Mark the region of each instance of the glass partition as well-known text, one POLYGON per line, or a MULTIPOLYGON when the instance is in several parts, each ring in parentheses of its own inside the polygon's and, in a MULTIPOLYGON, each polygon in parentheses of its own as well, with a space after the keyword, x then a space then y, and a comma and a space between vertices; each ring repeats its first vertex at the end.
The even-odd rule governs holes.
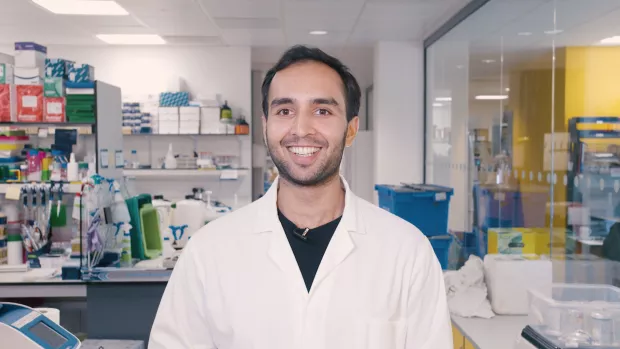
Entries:
POLYGON ((491 0, 426 49, 426 149, 425 160, 426 182, 454 188, 449 217, 449 229, 461 235, 468 253, 533 254, 549 256, 554 261, 553 278, 555 282, 571 282, 616 284, 620 276, 620 213, 620 91, 617 87, 620 81, 620 0, 491 0))

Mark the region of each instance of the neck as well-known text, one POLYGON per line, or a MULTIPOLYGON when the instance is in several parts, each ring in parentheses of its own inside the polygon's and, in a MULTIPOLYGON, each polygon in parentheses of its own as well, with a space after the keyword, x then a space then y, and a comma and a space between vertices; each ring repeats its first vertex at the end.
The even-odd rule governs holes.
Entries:
POLYGON ((342 215, 344 210, 345 192, 341 184, 339 175, 338 175, 319 186, 313 187, 302 187, 294 185, 280 177, 277 198, 277 206, 287 219, 291 220, 297 227, 304 228, 315 228, 332 221, 342 215))

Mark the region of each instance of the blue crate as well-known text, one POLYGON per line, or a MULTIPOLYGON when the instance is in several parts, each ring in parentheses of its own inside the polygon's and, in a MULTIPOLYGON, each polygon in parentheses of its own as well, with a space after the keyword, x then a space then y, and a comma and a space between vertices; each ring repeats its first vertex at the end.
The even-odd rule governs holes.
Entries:
POLYGON ((384 185, 376 185, 374 189, 378 191, 379 205, 380 207, 392 213, 413 224, 427 236, 443 235, 447 233, 449 207, 450 199, 453 194, 453 189, 445 187, 430 185, 404 186, 384 185))
POLYGON ((485 232, 488 228, 503 227, 524 227, 524 217, 521 192, 517 189, 513 190, 501 190, 486 186, 481 186, 477 183, 474 187, 474 200, 476 209, 475 218, 478 227, 481 227, 485 232))
POLYGON ((441 235, 430 237, 429 236, 429 240, 438 259, 440 263, 443 270, 448 269, 449 259, 449 252, 450 246, 453 240, 452 235, 446 234, 445 235, 441 235))

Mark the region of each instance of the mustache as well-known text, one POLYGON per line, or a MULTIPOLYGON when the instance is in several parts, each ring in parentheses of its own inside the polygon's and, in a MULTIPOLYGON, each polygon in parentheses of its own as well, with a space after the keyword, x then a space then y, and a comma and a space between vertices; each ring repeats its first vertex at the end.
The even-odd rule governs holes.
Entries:
POLYGON ((286 147, 301 144, 308 146, 325 147, 328 145, 326 141, 317 137, 311 136, 302 137, 296 136, 288 136, 280 142, 282 146, 286 147))

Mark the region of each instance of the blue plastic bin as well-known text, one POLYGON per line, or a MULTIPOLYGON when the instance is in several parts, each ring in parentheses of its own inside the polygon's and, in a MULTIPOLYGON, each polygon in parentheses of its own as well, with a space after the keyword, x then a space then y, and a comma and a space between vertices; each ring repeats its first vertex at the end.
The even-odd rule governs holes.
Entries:
POLYGON ((434 251, 440 263, 443 270, 445 270, 448 268, 449 258, 449 249, 453 239, 452 235, 446 234, 437 236, 429 237, 429 241, 430 241, 434 251))
POLYGON ((496 189, 496 187, 475 185, 474 190, 476 213, 476 221, 479 227, 485 231, 489 228, 504 227, 523 227, 524 222, 522 200, 521 192, 517 189, 510 190, 508 189, 496 189))
POLYGON ((448 219, 450 198, 453 194, 453 189, 434 185, 409 185, 405 186, 383 185, 376 185, 374 189, 378 191, 379 206, 413 224, 427 236, 443 235, 447 233, 448 219))

